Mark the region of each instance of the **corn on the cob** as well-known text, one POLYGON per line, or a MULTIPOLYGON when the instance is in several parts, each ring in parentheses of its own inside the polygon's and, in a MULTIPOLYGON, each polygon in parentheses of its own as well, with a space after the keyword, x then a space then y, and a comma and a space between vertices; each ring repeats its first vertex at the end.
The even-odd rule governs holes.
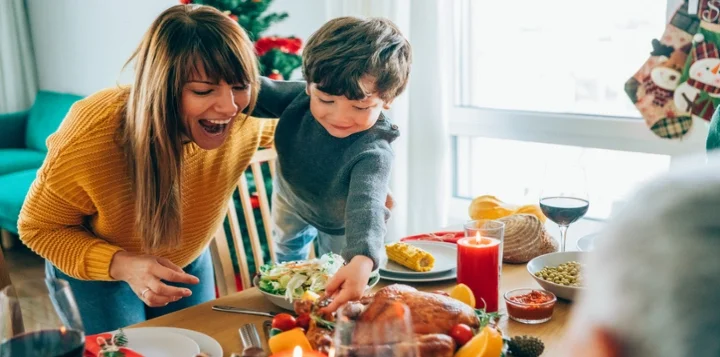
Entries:
POLYGON ((432 270, 436 259, 428 252, 417 247, 401 242, 397 242, 386 245, 386 252, 389 259, 412 270, 420 272, 426 272, 432 270))

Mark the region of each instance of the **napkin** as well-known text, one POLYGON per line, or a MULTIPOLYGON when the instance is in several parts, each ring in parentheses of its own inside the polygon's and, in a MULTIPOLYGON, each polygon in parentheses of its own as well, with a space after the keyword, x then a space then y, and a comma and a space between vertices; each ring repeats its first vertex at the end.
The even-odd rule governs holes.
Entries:
MULTIPOLYGON (((97 339, 101 337, 110 342, 112 338, 112 334, 108 333, 102 333, 100 334, 90 335, 85 337, 85 350, 84 357, 105 357, 100 355, 101 347, 97 339)), ((122 347, 118 350, 126 357, 143 357, 142 355, 126 347, 122 347)))
POLYGON ((401 239, 401 241, 432 241, 449 243, 456 244, 458 240, 465 237, 465 233, 462 231, 446 231, 444 232, 438 232, 428 233, 406 237, 401 239))

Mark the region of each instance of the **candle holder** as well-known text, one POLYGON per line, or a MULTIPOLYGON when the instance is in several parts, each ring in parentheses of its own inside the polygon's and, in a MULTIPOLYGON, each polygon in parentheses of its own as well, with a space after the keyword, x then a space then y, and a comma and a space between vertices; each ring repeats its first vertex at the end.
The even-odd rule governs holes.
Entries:
POLYGON ((476 304, 475 308, 484 309, 488 312, 497 312, 500 298, 499 288, 502 265, 503 244, 505 227, 505 223, 495 220, 475 220, 467 222, 464 226, 465 238, 458 240, 457 272, 457 282, 468 286, 475 296, 476 304))

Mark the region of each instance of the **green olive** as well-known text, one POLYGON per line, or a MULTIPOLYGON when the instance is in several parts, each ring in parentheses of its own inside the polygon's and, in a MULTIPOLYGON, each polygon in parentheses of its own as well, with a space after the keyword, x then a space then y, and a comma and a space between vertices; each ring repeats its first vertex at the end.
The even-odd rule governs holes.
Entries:
POLYGON ((537 277, 547 281, 566 286, 582 286, 583 284, 581 266, 577 261, 571 261, 558 265, 557 267, 547 266, 534 274, 537 277))

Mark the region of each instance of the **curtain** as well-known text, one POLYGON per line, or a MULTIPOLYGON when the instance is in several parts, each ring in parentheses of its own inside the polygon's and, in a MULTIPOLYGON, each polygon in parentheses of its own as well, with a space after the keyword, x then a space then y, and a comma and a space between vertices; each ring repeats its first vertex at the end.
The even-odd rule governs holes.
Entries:
POLYGON ((37 91, 37 77, 27 14, 24 0, 1 0, 0 5, 0 113, 18 111, 27 109, 32 103, 37 91))
POLYGON ((390 186, 396 204, 389 222, 387 240, 394 241, 408 235, 439 230, 446 225, 447 209, 450 192, 449 138, 447 132, 447 108, 449 88, 450 67, 445 54, 452 52, 443 48, 451 43, 447 40, 451 32, 447 20, 451 6, 435 0, 343 0, 326 0, 326 19, 342 16, 386 17, 393 21, 409 39, 413 48, 413 63, 408 90, 394 101, 387 114, 391 121, 399 126, 401 135, 394 143, 395 161, 390 186))

